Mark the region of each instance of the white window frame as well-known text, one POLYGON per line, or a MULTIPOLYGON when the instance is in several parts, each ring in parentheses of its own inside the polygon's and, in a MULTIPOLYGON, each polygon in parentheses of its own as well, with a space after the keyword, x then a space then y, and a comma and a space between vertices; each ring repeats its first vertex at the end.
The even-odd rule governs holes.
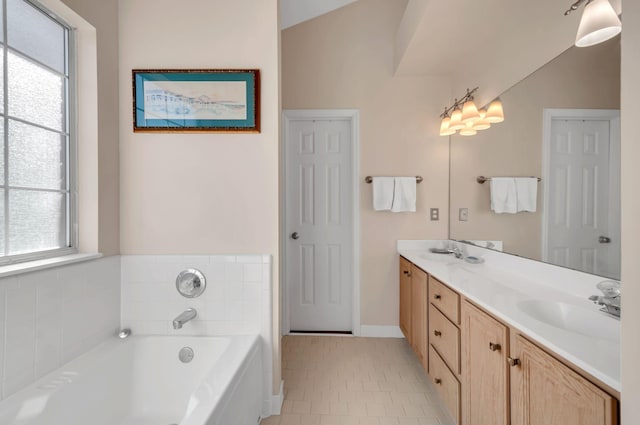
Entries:
MULTIPOLYGON (((0 266, 3 266, 71 255, 78 253, 78 177, 77 132, 77 94, 75 32, 72 26, 46 7, 36 2, 29 0, 24 0, 61 26, 66 29, 65 64, 67 71, 66 81, 65 118, 65 129, 62 131, 68 133, 66 151, 66 188, 59 193, 68 193, 66 200, 66 238, 68 246, 49 250, 44 250, 7 256, 0 254, 0 266)), ((6 101, 8 79, 5 76, 9 49, 13 50, 25 59, 47 68, 48 66, 10 47, 7 43, 8 21, 6 0, 2 2, 3 12, 3 18, 4 62, 3 79, 5 98, 1 100, 5 103, 5 112, 2 118, 5 123, 5 133, 3 141, 5 153, 5 166, 8 167, 8 128, 7 124, 10 116, 7 112, 6 101)), ((5 167, 5 247, 8 246, 9 232, 9 205, 8 201, 10 188, 8 184, 8 173, 5 167)), ((32 126, 47 129, 36 124, 18 119, 18 121, 32 126)), ((20 189, 40 190, 36 188, 20 187, 20 189)))

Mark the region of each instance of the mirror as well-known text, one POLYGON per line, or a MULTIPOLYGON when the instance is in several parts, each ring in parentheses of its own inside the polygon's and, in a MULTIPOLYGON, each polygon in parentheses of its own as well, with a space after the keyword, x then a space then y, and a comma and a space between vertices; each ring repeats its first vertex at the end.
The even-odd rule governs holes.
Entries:
POLYGON ((587 48, 572 47, 502 94, 505 121, 472 136, 450 135, 450 238, 484 246, 536 260, 547 262, 615 279, 620 278, 620 118, 620 36, 601 44, 587 48), (526 199, 526 191, 536 190, 535 212, 497 213, 492 211, 492 185, 494 189, 494 207, 520 193, 520 199, 526 199), (511 182, 498 179, 481 184, 477 182, 478 176, 495 177, 516 177, 533 176, 542 179, 537 185, 520 179, 516 193, 511 182))

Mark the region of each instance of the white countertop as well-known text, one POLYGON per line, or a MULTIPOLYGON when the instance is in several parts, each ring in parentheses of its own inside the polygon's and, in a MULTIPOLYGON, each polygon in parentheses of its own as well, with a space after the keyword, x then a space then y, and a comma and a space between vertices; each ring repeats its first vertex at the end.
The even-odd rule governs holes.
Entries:
MULTIPOLYGON (((464 246, 470 255, 479 256, 485 259, 484 264, 471 264, 452 255, 434 254, 429 252, 429 247, 443 243, 436 241, 398 241, 399 254, 452 288, 505 323, 521 331, 531 339, 551 350, 618 392, 621 388, 620 379, 620 320, 599 311, 599 307, 588 300, 585 294, 599 294, 594 284, 602 278, 480 248, 464 246), (553 326, 535 318, 524 311, 522 306, 538 300, 544 305, 558 302, 595 312, 588 326, 612 329, 611 335, 607 332, 606 338, 599 338, 553 326), (563 281, 555 281, 554 277, 563 281)), ((577 325, 584 326, 584 322, 577 325)))

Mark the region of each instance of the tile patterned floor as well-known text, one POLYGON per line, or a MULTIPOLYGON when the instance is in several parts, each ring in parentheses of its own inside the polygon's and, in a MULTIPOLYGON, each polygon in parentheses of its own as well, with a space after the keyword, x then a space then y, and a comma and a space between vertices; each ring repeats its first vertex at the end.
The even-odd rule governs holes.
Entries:
POLYGON ((264 419, 260 425, 453 425, 453 421, 447 413, 429 379, 405 339, 389 339, 324 336, 284 336, 283 341, 283 373, 285 397, 281 415, 264 419))

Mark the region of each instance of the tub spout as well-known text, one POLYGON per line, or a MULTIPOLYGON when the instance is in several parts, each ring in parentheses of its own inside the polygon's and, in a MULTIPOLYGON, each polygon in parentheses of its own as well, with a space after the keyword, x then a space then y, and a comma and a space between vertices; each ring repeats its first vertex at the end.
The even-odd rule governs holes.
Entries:
POLYGON ((188 308, 174 319, 173 321, 173 325, 174 329, 181 329, 184 324, 192 320, 197 316, 197 312, 196 310, 192 308, 188 308))

